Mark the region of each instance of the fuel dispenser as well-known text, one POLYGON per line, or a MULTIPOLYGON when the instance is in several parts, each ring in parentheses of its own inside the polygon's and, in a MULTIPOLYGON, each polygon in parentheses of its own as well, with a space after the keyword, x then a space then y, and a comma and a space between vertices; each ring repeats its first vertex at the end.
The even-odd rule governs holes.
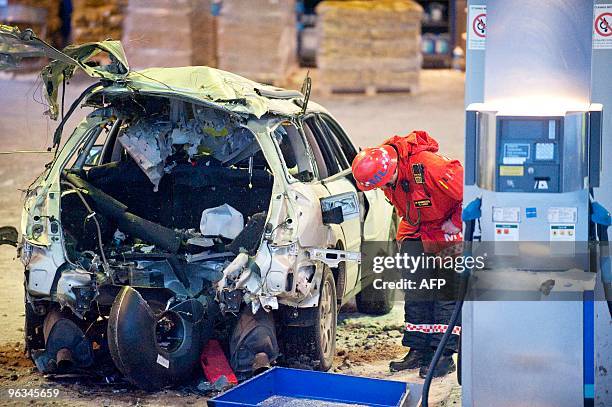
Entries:
POLYGON ((496 258, 491 269, 477 277, 491 282, 484 288, 495 293, 489 297, 468 297, 463 309, 462 366, 463 401, 465 406, 503 406, 507 405, 558 406, 577 406, 594 397, 593 293, 596 275, 591 262, 598 248, 588 243, 594 239, 594 225, 591 219, 591 190, 600 186, 602 105, 593 104, 581 110, 565 109, 542 115, 527 111, 511 111, 485 104, 470 104, 466 111, 466 147, 465 184, 477 198, 479 209, 476 229, 467 237, 487 243, 496 258))
MULTIPOLYGON (((477 245, 488 248, 495 259, 491 268, 468 280, 463 279, 462 294, 449 324, 452 328, 462 310, 461 375, 463 406, 553 406, 612 405, 612 381, 601 372, 612 372, 612 332, 604 288, 612 301, 612 275, 609 251, 605 243, 612 217, 606 207, 612 207, 612 161, 604 158, 612 156, 612 42, 598 41, 595 24, 612 9, 611 1, 521 0, 469 0, 467 10, 465 174, 463 219, 465 223, 466 254, 473 254, 477 245)), ((424 390, 424 407, 431 378, 427 377, 424 390)))
POLYGON ((599 187, 601 163, 601 133, 602 105, 593 104, 580 111, 561 110, 544 115, 537 115, 527 111, 520 113, 505 111, 503 107, 497 108, 482 103, 470 104, 466 111, 466 131, 465 186, 473 188, 485 204, 481 206, 481 240, 490 242, 501 241, 534 241, 587 242, 589 238, 589 218, 590 192, 592 188, 599 187))

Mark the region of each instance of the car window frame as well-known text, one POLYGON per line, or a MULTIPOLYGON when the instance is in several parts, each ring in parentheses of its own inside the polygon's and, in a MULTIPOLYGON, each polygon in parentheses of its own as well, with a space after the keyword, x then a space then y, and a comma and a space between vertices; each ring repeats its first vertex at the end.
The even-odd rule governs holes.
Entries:
POLYGON ((312 120, 316 128, 312 131, 316 142, 319 148, 324 156, 324 160, 328 171, 328 176, 324 179, 328 179, 342 172, 334 155, 334 152, 332 148, 331 149, 325 136, 325 132, 321 126, 317 114, 313 114, 305 115, 302 119, 303 124, 308 125, 305 120, 312 120), (326 159, 326 155, 327 156, 331 157, 331 163, 326 159), (317 135, 317 133, 321 137, 321 141, 317 135), (329 165, 332 164, 333 168, 329 165))
POLYGON ((325 133, 326 139, 329 143, 333 151, 339 166, 339 173, 351 167, 347 159, 339 144, 335 135, 331 129, 318 117, 319 122, 321 127, 325 133))
POLYGON ((331 123, 330 129, 336 136, 340 144, 340 147, 349 163, 350 164, 354 158, 358 153, 358 150, 351 140, 348 136, 346 132, 337 120, 327 113, 322 112, 318 114, 321 119, 324 123, 331 123), (342 145, 346 145, 346 147, 350 149, 351 153, 351 157, 346 156, 346 153, 342 147, 342 145))
POLYGON ((319 174, 317 165, 312 152, 311 147, 306 138, 300 123, 293 120, 285 119, 287 120, 280 120, 269 127, 269 135, 271 138, 276 151, 282 164, 283 172, 288 183, 291 184, 298 182, 305 184, 310 184, 319 181, 319 174), (306 149, 313 171, 313 180, 309 181, 303 181, 296 178, 290 173, 280 146, 274 135, 274 133, 279 126, 287 122, 292 124, 297 130, 305 145, 306 149))

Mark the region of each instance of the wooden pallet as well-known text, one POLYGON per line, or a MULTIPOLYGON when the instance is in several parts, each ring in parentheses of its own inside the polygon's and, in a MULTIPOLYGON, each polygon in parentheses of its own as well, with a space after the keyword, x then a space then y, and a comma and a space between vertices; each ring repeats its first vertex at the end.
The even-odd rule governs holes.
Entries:
POLYGON ((418 84, 407 86, 378 86, 374 85, 360 86, 338 86, 324 85, 316 86, 316 92, 324 96, 335 94, 362 94, 366 96, 375 96, 379 94, 411 93, 412 94, 418 93, 418 84))

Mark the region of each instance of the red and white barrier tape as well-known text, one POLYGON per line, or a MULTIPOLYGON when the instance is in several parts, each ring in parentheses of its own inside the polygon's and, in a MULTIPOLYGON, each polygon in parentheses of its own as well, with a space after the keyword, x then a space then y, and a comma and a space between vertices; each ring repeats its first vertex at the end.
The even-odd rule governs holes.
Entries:
MULTIPOLYGON (((441 333, 445 333, 449 326, 445 324, 416 324, 406 323, 405 327, 405 331, 410 332, 420 332, 428 334, 441 333)), ((461 331, 461 326, 454 326, 452 334, 460 335, 461 331)))

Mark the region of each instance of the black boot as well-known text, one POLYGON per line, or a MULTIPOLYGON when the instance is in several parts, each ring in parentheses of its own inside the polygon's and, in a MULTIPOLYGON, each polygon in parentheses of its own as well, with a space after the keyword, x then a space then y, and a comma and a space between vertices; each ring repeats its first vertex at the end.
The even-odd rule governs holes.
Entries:
MULTIPOLYGON (((433 377, 437 378, 445 376, 455 371, 456 370, 456 366, 452 358, 452 355, 443 355, 439 360, 434 370, 433 377)), ((422 366, 419 371, 419 375, 421 378, 425 378, 429 371, 429 364, 422 366)))
POLYGON ((416 369, 424 365, 424 364, 428 364, 431 359, 431 353, 416 349, 411 349, 401 361, 394 361, 390 362, 389 368, 391 372, 396 372, 404 370, 416 369))

